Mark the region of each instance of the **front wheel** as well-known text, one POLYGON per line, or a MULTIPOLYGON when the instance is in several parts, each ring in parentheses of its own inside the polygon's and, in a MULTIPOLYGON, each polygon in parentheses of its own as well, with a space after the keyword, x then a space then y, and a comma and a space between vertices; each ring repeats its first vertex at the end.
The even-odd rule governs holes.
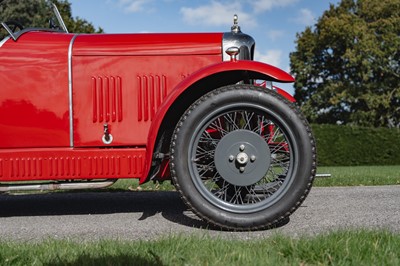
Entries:
POLYGON ((243 230, 255 230, 271 227, 283 221, 300 206, 310 189, 315 175, 316 167, 315 143, 308 123, 295 106, 274 92, 249 85, 231 85, 213 91, 205 95, 191 105, 181 118, 175 129, 171 143, 171 158, 170 163, 172 178, 185 203, 199 216, 210 223, 226 229, 243 230))

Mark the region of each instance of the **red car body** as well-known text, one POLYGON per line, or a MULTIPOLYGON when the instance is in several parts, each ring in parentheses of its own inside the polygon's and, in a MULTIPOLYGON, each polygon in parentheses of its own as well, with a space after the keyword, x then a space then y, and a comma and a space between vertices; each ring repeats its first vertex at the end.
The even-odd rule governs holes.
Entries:
POLYGON ((179 98, 204 80, 225 77, 221 84, 233 84, 237 82, 237 73, 250 71, 259 78, 283 82, 292 82, 294 78, 281 70, 269 65, 252 61, 234 61, 222 62, 222 33, 186 34, 72 34, 66 33, 33 31, 23 34, 16 42, 9 38, 0 49, 0 77, 2 84, 0 99, 0 130, 2 134, 0 141, 0 181, 52 180, 65 179, 140 178, 141 183, 147 181, 152 161, 154 147, 163 121, 167 112, 173 112, 179 98), (112 144, 105 144, 102 140, 105 122, 114 138, 112 144), (72 95, 68 94, 70 86, 72 95), (72 81, 69 85, 69 75, 72 81))
POLYGON ((293 102, 293 96, 272 85, 272 82, 294 82, 292 76, 276 67, 253 60, 255 45, 253 38, 241 32, 236 17, 230 32, 222 33, 146 34, 74 34, 68 32, 56 8, 53 7, 60 26, 51 25, 51 29, 25 28, 16 21, 1 23, 8 34, 0 43, 0 191, 74 189, 105 187, 122 178, 137 178, 142 183, 152 180, 171 180, 187 205, 205 221, 225 229, 250 230, 267 228, 283 222, 301 203, 310 190, 316 171, 315 143, 309 125, 293 102))

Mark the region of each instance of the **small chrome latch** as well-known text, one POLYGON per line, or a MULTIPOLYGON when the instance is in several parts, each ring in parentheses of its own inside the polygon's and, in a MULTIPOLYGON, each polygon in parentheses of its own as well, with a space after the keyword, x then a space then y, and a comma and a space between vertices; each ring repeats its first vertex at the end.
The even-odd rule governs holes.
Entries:
POLYGON ((107 144, 111 144, 113 140, 113 136, 110 133, 109 126, 106 122, 103 126, 104 127, 103 130, 104 134, 102 138, 103 143, 109 145, 107 144))

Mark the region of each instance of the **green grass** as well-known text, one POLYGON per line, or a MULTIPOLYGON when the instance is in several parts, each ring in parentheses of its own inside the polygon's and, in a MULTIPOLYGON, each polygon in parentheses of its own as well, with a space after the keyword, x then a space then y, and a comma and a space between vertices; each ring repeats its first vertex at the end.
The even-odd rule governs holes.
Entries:
POLYGON ((389 185, 400 185, 400 165, 396 166, 357 166, 335 167, 318 167, 318 173, 330 173, 332 176, 329 178, 317 178, 313 186, 366 186, 389 185))
POLYGON ((79 242, 50 240, 38 243, 13 243, 0 242, 0 265, 7 265, 399 265, 400 235, 384 231, 342 231, 310 237, 291 238, 286 236, 277 235, 260 240, 247 241, 211 238, 207 236, 173 236, 159 240, 151 241, 140 241, 124 242, 107 240, 94 242, 79 242))
POLYGON ((169 180, 161 183, 157 182, 153 182, 151 181, 144 184, 140 185, 138 179, 121 179, 107 189, 114 190, 126 190, 139 191, 143 190, 150 191, 171 191, 176 189, 174 187, 169 180))

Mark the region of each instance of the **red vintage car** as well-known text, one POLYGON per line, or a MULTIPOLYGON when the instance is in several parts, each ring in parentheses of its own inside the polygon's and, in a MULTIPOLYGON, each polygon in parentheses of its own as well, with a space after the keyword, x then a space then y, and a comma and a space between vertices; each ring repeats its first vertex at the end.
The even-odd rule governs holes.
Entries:
POLYGON ((255 45, 253 38, 241 32, 236 16, 231 31, 222 33, 120 34, 70 34, 55 7, 56 23, 51 23, 51 28, 30 28, 15 21, 1 22, 8 35, 0 43, 0 192, 23 190, 87 189, 107 186, 122 178, 136 178, 142 183, 154 180, 170 180, 192 211, 207 222, 225 229, 250 230, 269 228, 283 221, 298 208, 310 190, 316 171, 316 156, 315 143, 310 127, 288 94, 273 86, 272 82, 294 82, 291 75, 271 65, 253 61, 255 45))

